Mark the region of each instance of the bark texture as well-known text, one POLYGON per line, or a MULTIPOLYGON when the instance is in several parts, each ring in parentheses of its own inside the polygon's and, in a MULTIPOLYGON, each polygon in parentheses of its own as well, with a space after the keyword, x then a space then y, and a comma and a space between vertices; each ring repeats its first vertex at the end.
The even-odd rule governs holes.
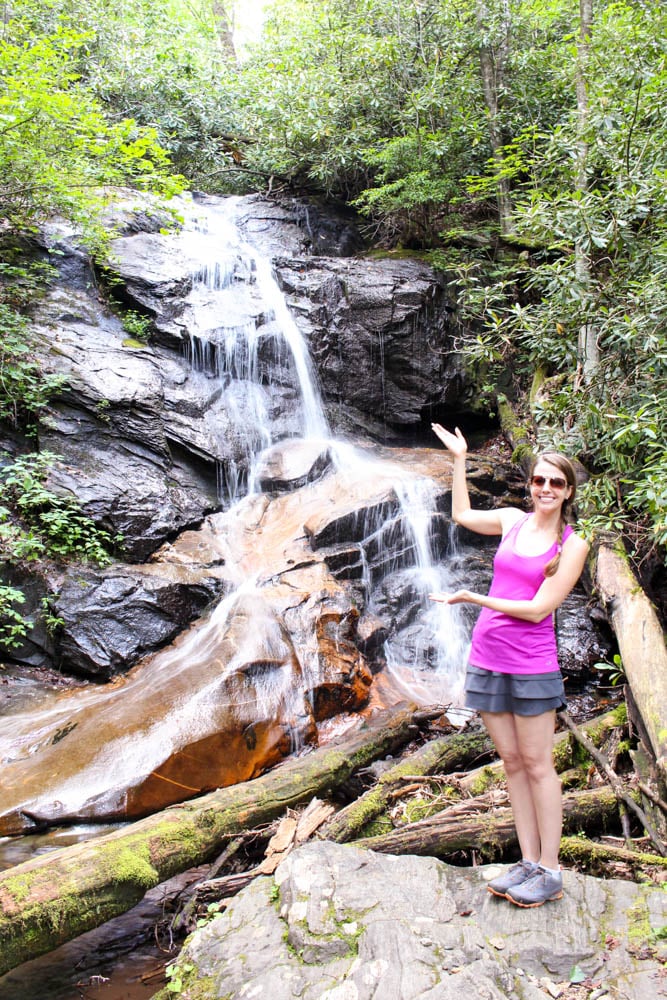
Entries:
MULTIPOLYGON (((400 854, 431 855, 443 858, 464 850, 477 850, 487 861, 499 857, 518 844, 511 809, 505 808, 483 813, 470 813, 470 803, 465 802, 434 816, 395 830, 388 834, 357 841, 355 845, 383 853, 400 854)), ((565 833, 575 833, 579 831, 598 832, 607 824, 615 821, 617 810, 616 797, 610 788, 604 788, 570 793, 564 797, 563 806, 564 810, 563 825, 565 833)))
POLYGON ((664 635, 655 609, 643 591, 632 572, 621 546, 605 539, 598 545, 595 561, 595 583, 616 635, 623 666, 632 695, 645 727, 662 781, 667 783, 667 652, 664 635))

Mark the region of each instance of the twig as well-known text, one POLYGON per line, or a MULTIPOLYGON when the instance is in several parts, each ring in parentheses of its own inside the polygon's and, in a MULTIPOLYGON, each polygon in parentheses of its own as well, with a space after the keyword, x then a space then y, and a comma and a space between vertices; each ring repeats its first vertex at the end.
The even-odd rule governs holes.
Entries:
POLYGON ((593 759, 601 773, 609 780, 612 789, 618 800, 624 802, 635 814, 655 846, 659 854, 663 857, 667 856, 667 849, 659 836, 650 823, 643 811, 626 791, 620 779, 604 756, 575 724, 567 712, 559 712, 558 716, 593 759))
POLYGON ((247 840, 247 834, 236 838, 228 843, 224 850, 212 864, 209 869, 206 876, 206 880, 214 879, 228 862, 234 856, 247 840))

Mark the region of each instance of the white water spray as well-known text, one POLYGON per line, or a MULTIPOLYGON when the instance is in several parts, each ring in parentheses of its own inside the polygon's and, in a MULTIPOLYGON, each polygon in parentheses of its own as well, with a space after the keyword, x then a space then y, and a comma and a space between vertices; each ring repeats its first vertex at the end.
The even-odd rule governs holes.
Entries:
POLYGON ((218 380, 223 395, 226 420, 220 432, 233 446, 222 462, 225 473, 218 478, 221 501, 230 505, 241 499, 244 489, 254 489, 256 456, 285 436, 286 409, 289 413, 289 435, 308 440, 328 438, 329 431, 307 346, 274 276, 271 262, 244 240, 234 222, 236 199, 230 198, 220 203, 192 207, 183 236, 185 250, 192 261, 193 285, 183 319, 188 337, 188 357, 194 369, 218 380), (291 384, 296 406, 287 396, 283 408, 274 406, 273 396, 288 391, 291 384))

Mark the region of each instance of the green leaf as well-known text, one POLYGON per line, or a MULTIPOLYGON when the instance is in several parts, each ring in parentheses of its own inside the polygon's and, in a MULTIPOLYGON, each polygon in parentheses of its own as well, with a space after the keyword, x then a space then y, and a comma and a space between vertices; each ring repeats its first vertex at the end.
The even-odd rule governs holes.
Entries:
POLYGON ((573 984, 578 984, 584 982, 588 977, 586 973, 581 969, 579 965, 575 965, 571 971, 569 978, 569 982, 573 984))

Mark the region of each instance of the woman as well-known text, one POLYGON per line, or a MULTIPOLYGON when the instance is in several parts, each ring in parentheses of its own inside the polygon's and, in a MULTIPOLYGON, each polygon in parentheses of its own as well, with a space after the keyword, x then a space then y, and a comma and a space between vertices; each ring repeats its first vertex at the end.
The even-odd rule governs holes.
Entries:
POLYGON ((529 515, 511 506, 488 511, 471 509, 466 480, 466 442, 458 427, 453 434, 436 423, 432 428, 453 457, 452 516, 456 523, 483 535, 502 535, 494 561, 494 574, 488 597, 464 589, 450 594, 431 594, 431 599, 448 604, 473 603, 483 609, 475 626, 466 681, 466 705, 478 710, 503 762, 522 859, 487 885, 491 892, 523 907, 534 907, 562 897, 562 879, 558 859, 562 822, 561 785, 551 760, 556 710, 565 706, 563 683, 558 664, 553 614, 575 585, 587 560, 588 544, 574 533, 566 519, 576 493, 574 467, 563 454, 545 453, 535 461, 529 479, 532 511, 529 515))

